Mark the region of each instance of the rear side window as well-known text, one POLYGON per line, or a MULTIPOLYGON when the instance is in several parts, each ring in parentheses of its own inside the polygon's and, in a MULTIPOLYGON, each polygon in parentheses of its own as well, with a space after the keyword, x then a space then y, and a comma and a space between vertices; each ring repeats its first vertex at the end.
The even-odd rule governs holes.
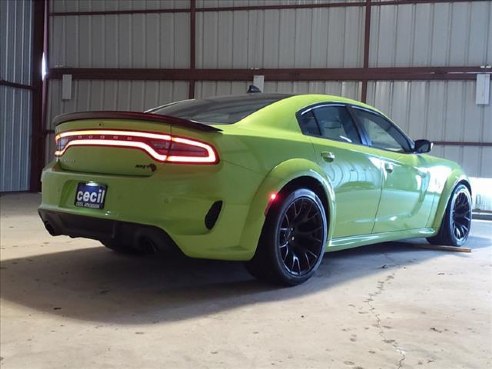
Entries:
POLYGON ((313 112, 314 111, 310 110, 299 117, 299 122, 302 133, 309 135, 317 136, 321 135, 319 127, 313 112))
POLYGON ((355 125, 347 109, 343 106, 319 106, 321 107, 316 107, 301 115, 299 122, 301 130, 304 134, 312 135, 338 141, 360 144, 361 141, 355 125))
POLYGON ((289 95, 272 94, 268 95, 260 94, 257 96, 253 95, 233 96, 204 99, 202 100, 186 100, 173 103, 147 111, 150 113, 171 116, 195 121, 203 123, 217 124, 232 124, 241 120, 251 114, 271 104, 289 96, 289 95))

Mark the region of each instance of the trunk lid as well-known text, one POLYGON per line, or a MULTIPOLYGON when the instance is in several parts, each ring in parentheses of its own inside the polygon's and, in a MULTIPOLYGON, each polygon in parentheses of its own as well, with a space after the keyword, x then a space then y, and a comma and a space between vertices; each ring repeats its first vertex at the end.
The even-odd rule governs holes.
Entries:
POLYGON ((184 119, 148 113, 126 112, 106 112, 102 111, 66 114, 55 118, 57 150, 55 154, 61 168, 68 171, 133 176, 151 176, 159 167, 176 158, 186 161, 191 157, 206 162, 206 155, 213 155, 207 145, 200 142, 211 133, 220 131, 220 129, 204 124, 184 119), (181 127, 180 131, 190 132, 191 138, 197 138, 201 141, 192 141, 172 136, 173 127, 181 127))

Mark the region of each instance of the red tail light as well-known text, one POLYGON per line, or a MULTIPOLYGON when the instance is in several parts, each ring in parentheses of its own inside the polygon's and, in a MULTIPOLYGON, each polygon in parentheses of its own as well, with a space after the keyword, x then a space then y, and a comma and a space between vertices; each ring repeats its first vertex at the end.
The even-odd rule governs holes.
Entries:
POLYGON ((163 134, 135 131, 101 130, 84 130, 80 131, 70 131, 61 133, 55 136, 56 144, 55 156, 62 156, 71 146, 94 146, 117 147, 142 150, 157 161, 162 162, 185 163, 194 163, 215 164, 219 162, 219 159, 214 148, 210 145, 196 140, 163 134))

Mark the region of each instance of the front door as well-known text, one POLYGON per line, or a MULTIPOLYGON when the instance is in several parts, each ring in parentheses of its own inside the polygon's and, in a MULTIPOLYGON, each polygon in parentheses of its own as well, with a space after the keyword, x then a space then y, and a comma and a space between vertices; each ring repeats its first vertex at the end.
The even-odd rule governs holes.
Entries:
POLYGON ((425 227, 432 207, 433 198, 428 191, 430 180, 430 174, 424 164, 425 158, 420 155, 411 152, 410 142, 393 123, 381 116, 362 109, 353 109, 368 138, 368 152, 380 159, 381 167, 383 174, 383 183, 380 203, 377 214, 373 233, 405 230, 425 227))
POLYGON ((333 239, 339 237, 371 234, 380 198, 382 181, 382 174, 379 163, 362 152, 365 148, 361 146, 361 140, 354 123, 346 107, 342 105, 330 105, 315 106, 302 114, 299 119, 302 131, 310 136, 318 158, 318 162, 329 180, 335 193, 335 222, 333 232, 333 239))

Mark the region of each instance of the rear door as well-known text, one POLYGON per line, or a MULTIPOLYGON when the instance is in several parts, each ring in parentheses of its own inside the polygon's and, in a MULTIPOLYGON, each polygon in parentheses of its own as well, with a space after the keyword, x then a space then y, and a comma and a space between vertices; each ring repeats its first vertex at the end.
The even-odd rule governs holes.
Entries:
POLYGON ((376 218, 374 233, 405 230, 425 227, 431 210, 433 199, 428 190, 430 179, 430 174, 426 167, 424 158, 417 154, 412 153, 411 147, 412 143, 394 124, 379 114, 366 110, 353 107, 353 111, 367 139, 367 143, 369 147, 368 152, 381 159, 383 174, 383 182, 381 199, 376 218))
POLYGON ((310 136, 316 152, 318 163, 323 169, 330 181, 335 193, 335 204, 336 212, 333 238, 356 235, 366 235, 371 233, 380 197, 382 182, 382 173, 379 163, 364 153, 359 134, 349 112, 345 106, 340 104, 330 104, 311 107, 297 115, 303 133, 310 136))

